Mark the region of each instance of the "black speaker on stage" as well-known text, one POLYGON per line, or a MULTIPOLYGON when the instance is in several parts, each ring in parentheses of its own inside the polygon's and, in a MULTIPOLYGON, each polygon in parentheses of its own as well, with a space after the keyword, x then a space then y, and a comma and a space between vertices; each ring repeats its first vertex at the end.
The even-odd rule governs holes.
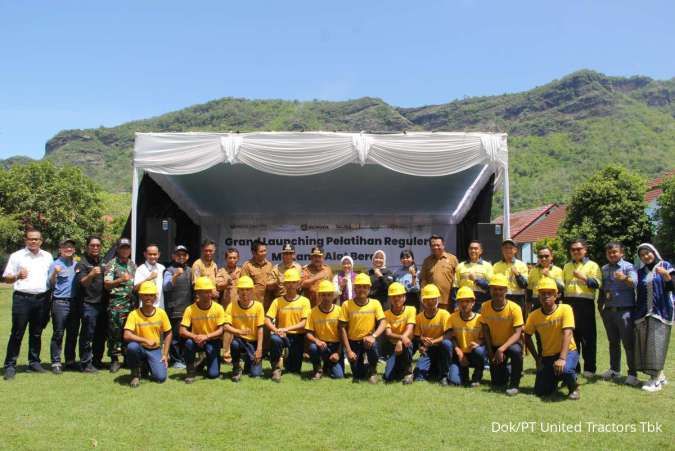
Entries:
POLYGON ((169 217, 165 218, 147 217, 145 223, 145 237, 146 239, 144 243, 137 243, 144 250, 148 244, 153 243, 159 245, 160 257, 159 261, 163 263, 170 262, 173 249, 175 245, 176 231, 175 219, 169 217))
POLYGON ((482 258, 493 263, 496 262, 502 258, 501 251, 501 245, 503 238, 503 224, 483 223, 477 223, 477 239, 481 242, 483 249, 483 253, 482 258))

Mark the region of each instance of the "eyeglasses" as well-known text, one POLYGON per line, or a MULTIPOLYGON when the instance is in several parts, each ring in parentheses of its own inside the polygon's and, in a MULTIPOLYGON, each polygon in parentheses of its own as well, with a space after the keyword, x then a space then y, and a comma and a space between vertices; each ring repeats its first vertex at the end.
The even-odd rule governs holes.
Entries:
POLYGON ((546 258, 550 258, 552 256, 548 255, 544 254, 545 255, 538 255, 538 258, 542 259, 546 258))

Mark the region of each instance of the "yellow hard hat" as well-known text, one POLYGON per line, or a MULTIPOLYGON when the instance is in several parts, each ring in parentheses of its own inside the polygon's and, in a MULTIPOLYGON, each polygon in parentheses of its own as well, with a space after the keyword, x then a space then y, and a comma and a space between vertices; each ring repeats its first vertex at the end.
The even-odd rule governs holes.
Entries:
POLYGON ((252 279, 248 276, 241 276, 237 281, 236 288, 239 289, 250 289, 254 288, 254 284, 252 279))
POLYGON ((388 296, 394 296, 405 295, 406 291, 405 286, 398 282, 394 282, 388 286, 388 296))
POLYGON ((215 286, 213 282, 209 277, 203 276, 197 279, 194 286, 194 290, 197 291, 211 291, 215 289, 215 286))
POLYGON ((140 285, 138 293, 142 295, 157 295, 158 292, 156 284, 152 281, 145 281, 140 285))
POLYGON ((474 291, 470 288, 466 286, 464 286, 459 288, 457 292, 456 297, 457 300, 464 299, 468 299, 475 300, 475 296, 474 291))
POLYGON ((537 291, 544 290, 553 290, 558 291, 558 288, 556 282, 552 279, 548 277, 544 277, 539 280, 537 287, 536 286, 537 291))
POLYGON ((285 271, 283 277, 283 281, 286 282, 298 282, 302 279, 298 270, 294 268, 292 268, 285 271))
POLYGON ((363 285, 372 286, 370 278, 367 274, 363 273, 358 273, 360 274, 357 274, 354 281, 354 285, 363 285))
POLYGON ((334 293, 334 287, 332 283, 330 281, 326 280, 322 280, 319 284, 317 291, 317 293, 334 293))
POLYGON ((489 286, 508 288, 508 280, 505 275, 501 274, 496 274, 490 279, 489 284, 489 286))
POLYGON ((422 290, 422 300, 439 298, 441 295, 440 291, 436 285, 432 284, 426 284, 422 290))

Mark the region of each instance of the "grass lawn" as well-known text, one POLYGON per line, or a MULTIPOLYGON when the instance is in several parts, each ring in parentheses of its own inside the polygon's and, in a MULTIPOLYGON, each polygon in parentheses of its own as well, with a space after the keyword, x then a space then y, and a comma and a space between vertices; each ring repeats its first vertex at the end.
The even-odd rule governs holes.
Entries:
MULTIPOLYGON (((548 447, 648 449, 675 448, 673 404, 675 400, 675 369, 672 346, 666 370, 672 382, 659 393, 652 394, 610 382, 581 380, 581 401, 573 402, 561 398, 541 400, 531 394, 534 379, 532 358, 527 357, 521 393, 513 399, 487 389, 443 388, 437 384, 417 383, 410 386, 353 384, 348 380, 313 382, 286 375, 278 386, 268 379, 252 380, 245 377, 237 386, 228 380, 198 380, 192 386, 182 383, 183 371, 170 370, 170 379, 161 385, 143 381, 140 388, 132 391, 127 385, 129 378, 126 369, 114 375, 104 370, 94 375, 67 372, 61 376, 25 373, 27 339, 21 350, 19 373, 13 382, 0 381, 0 391, 3 407, 0 411, 0 447, 4 449, 252 449, 396 449, 519 448, 548 447), (533 432, 492 432, 493 423, 535 422, 533 432), (561 423, 572 425, 581 424, 581 432, 554 433, 541 431, 541 423, 561 423), (588 432, 587 421, 597 426, 628 425, 628 432, 588 432), (640 422, 660 422, 662 432, 642 432, 640 422)), ((0 287, 0 356, 3 360, 11 320, 11 290, 0 287)), ((607 345, 604 330, 599 322, 599 371, 608 368, 607 345)), ((47 364, 51 323, 43 335, 42 359, 47 364)))

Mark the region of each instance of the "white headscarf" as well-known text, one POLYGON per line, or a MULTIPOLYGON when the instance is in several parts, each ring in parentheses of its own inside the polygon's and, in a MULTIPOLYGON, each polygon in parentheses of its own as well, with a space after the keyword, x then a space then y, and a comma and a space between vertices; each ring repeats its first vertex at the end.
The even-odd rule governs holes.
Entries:
POLYGON ((340 261, 341 265, 343 264, 345 260, 349 261, 351 263, 352 267, 352 273, 354 270, 354 264, 353 260, 350 256, 346 255, 342 257, 340 261))
POLYGON ((371 265, 374 269, 375 268, 374 263, 374 257, 379 253, 381 253, 383 257, 383 264, 381 268, 379 269, 383 269, 386 268, 386 253, 382 250, 376 250, 373 255, 372 259, 371 260, 371 265))
MULTIPOLYGON (((658 251, 652 244, 648 243, 643 243, 638 246, 637 251, 639 257, 639 252, 643 249, 647 249, 651 251, 655 256, 655 262, 653 263, 657 264, 661 261, 663 260, 658 251)), ((641 268, 645 266, 645 265, 640 258, 641 266, 641 268)))

